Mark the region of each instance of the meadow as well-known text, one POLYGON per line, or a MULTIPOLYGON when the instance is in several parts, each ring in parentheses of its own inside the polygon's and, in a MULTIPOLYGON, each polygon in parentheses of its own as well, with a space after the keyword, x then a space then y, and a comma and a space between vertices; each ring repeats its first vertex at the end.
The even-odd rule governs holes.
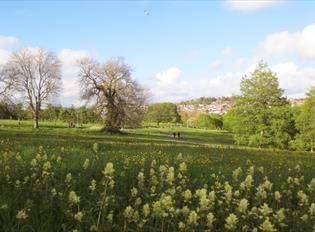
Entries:
POLYGON ((32 129, 32 121, 23 121, 19 124, 12 120, 0 120, 0 231, 233 231, 315 231, 315 155, 309 153, 270 149, 258 149, 234 146, 231 134, 225 131, 218 131, 187 128, 166 124, 161 127, 146 127, 139 129, 125 129, 119 134, 108 134, 100 131, 100 125, 86 125, 76 128, 68 128, 66 123, 42 122, 39 129, 32 129), (175 140, 172 136, 172 132, 181 132, 181 138, 175 140))

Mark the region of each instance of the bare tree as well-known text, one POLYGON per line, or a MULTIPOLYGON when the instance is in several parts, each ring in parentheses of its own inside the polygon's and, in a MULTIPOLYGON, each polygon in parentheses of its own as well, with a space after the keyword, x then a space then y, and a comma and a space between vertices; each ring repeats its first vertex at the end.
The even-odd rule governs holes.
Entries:
POLYGON ((126 64, 122 58, 115 58, 101 64, 91 59, 84 59, 79 62, 80 70, 80 80, 82 95, 82 99, 92 100, 94 101, 99 112, 105 115, 106 119, 104 129, 109 132, 117 132, 124 126, 128 126, 135 127, 140 125, 144 116, 145 105, 147 97, 145 89, 138 84, 135 80, 131 78, 131 68, 126 64))
POLYGON ((7 71, 5 67, 5 66, 1 67, 0 68, 0 99, 3 99, 8 97, 10 91, 13 84, 13 79, 9 76, 7 71))
POLYGON ((23 49, 18 52, 14 53, 6 64, 6 69, 9 73, 9 77, 14 81, 14 87, 25 100, 32 111, 34 120, 34 128, 38 128, 39 124, 40 112, 42 105, 48 103, 51 98, 57 94, 58 94, 61 89, 61 78, 60 63, 57 57, 52 53, 44 49, 23 49))

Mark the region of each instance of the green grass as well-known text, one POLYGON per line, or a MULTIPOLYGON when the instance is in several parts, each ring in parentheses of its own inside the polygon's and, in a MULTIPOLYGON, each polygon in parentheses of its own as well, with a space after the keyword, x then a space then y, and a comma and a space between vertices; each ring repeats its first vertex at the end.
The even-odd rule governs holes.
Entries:
MULTIPOLYGON (((313 195, 307 186, 315 176, 315 157, 312 153, 269 149, 258 149, 234 146, 231 134, 225 131, 220 131, 186 128, 178 126, 166 125, 162 128, 152 127, 137 129, 125 129, 119 134, 109 134, 100 131, 101 125, 84 125, 78 128, 68 128, 66 123, 41 122, 39 129, 32 129, 32 121, 22 121, 19 126, 17 121, 5 120, 0 120, 0 222, 0 231, 70 231, 75 228, 81 231, 87 231, 91 225, 96 223, 100 211, 103 215, 111 213, 99 208, 99 201, 102 195, 104 181, 108 184, 102 175, 102 171, 108 162, 114 163, 115 170, 115 186, 111 196, 116 199, 116 203, 110 206, 114 212, 114 219, 110 226, 102 216, 99 231, 120 231, 124 228, 128 231, 141 231, 137 222, 131 222, 124 218, 123 212, 127 206, 136 204, 130 195, 130 189, 137 185, 137 174, 143 171, 147 179, 151 163, 155 159, 158 165, 174 166, 178 174, 178 154, 182 154, 182 159, 189 168, 186 174, 187 182, 184 188, 189 188, 193 192, 199 188, 205 188, 216 191, 218 195, 223 194, 220 201, 224 201, 224 182, 228 181, 235 189, 239 188, 240 183, 232 180, 232 171, 239 167, 243 169, 240 182, 244 179, 252 166, 256 170, 254 186, 250 193, 241 192, 241 196, 249 199, 251 206, 260 207, 261 202, 254 200, 257 186, 268 178, 273 184, 273 190, 278 190, 288 198, 279 204, 272 200, 273 192, 268 193, 268 204, 278 210, 282 207, 287 207, 290 217, 286 223, 291 226, 282 231, 308 231, 312 224, 301 222, 300 218, 308 209, 306 205, 303 209, 297 206, 298 200, 296 196, 298 189, 313 195), (68 206, 67 197, 71 189, 81 196, 81 203, 77 206, 68 206), (91 195, 87 188, 93 178, 97 181, 98 187, 96 195, 91 195), (82 210, 86 216, 83 223, 74 222, 73 216, 78 210, 82 210), (28 218, 21 221, 16 219, 17 211, 27 208, 28 218), (296 187, 286 185, 288 177, 299 178, 300 186, 296 187), (48 177, 44 175, 44 164, 49 161, 52 165, 52 174, 48 177), (50 196, 51 189, 56 189, 61 194, 57 200, 50 196), (69 172, 74 177, 69 186, 64 180, 69 172), (83 170, 82 166, 87 158, 92 162, 87 170, 83 170), (37 168, 32 168, 30 163, 35 158, 40 164, 37 168), (172 136, 172 132, 181 132, 181 138, 175 140, 172 136), (215 186, 214 182, 221 182, 221 187, 215 186), (61 157, 61 163, 56 162, 56 157, 61 157), (32 179, 25 182, 25 177, 32 179)), ((169 221, 162 221, 154 216, 143 231, 178 231, 177 224, 188 219, 175 216, 171 221, 177 221, 174 225, 169 221)), ((218 218, 215 227, 219 231, 224 231, 224 219, 229 213, 234 212, 238 215, 233 204, 225 207, 226 211, 215 205, 212 210, 218 218)), ((150 188, 151 183, 146 179, 147 187, 142 190, 145 194, 141 197, 152 204, 169 191, 169 187, 162 185, 164 177, 159 180, 159 192, 156 197, 150 198, 147 192, 150 188)), ((243 220, 240 224, 263 223, 260 218, 247 222, 243 220)), ((183 207, 184 202, 180 200, 181 192, 176 197, 177 207, 183 207)), ((200 230, 206 229, 201 221, 195 229, 200 230)), ((190 206, 195 208, 197 203, 192 201, 190 206)), ((182 184, 175 182, 178 187, 183 188, 182 184)), ((187 231, 192 231, 194 227, 187 227, 187 231)), ((241 200, 236 196, 235 204, 241 200)), ((311 204, 312 195, 308 196, 311 204)), ((157 165, 156 171, 160 170, 157 165)))

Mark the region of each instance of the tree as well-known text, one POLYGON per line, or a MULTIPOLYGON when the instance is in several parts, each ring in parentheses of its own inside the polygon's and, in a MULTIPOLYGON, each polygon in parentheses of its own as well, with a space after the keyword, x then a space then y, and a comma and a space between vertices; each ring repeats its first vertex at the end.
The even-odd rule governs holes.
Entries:
POLYGON ((250 76, 244 76, 241 81, 241 95, 236 101, 235 106, 231 109, 226 118, 229 122, 229 126, 234 133, 234 138, 238 144, 262 147, 275 147, 284 148, 288 147, 290 141, 293 137, 295 133, 295 130, 293 114, 288 100, 283 95, 283 90, 279 88, 278 80, 276 74, 271 71, 264 62, 260 62, 254 71, 250 76))
POLYGON ((33 114, 34 124, 34 129, 39 127, 39 122, 41 107, 60 91, 61 87, 61 78, 60 63, 57 57, 52 53, 44 49, 23 49, 13 54, 6 65, 6 69, 8 70, 9 76, 14 82, 14 86, 21 95, 22 99, 25 99, 33 114))
POLYGON ((301 107, 296 119, 296 125, 299 132, 296 137, 296 138, 292 143, 294 147, 307 150, 314 152, 315 144, 315 87, 314 87, 310 89, 310 90, 307 94, 307 99, 306 97, 305 101, 301 107))
POLYGON ((147 97, 146 92, 142 86, 135 80, 131 76, 131 70, 130 66, 126 64, 122 58, 114 58, 102 64, 92 59, 84 59, 79 62, 80 70, 80 81, 83 99, 91 100, 95 100, 95 105, 101 114, 105 115, 105 123, 104 130, 111 132, 119 132, 123 126, 137 127, 137 126, 141 125, 144 115, 146 101, 147 97))
POLYGON ((166 103, 156 103, 149 105, 149 106, 146 113, 146 121, 150 122, 154 122, 158 124, 163 122, 164 123, 172 122, 175 123, 180 122, 180 116, 177 110, 177 108, 176 104, 172 103, 164 102, 166 103))

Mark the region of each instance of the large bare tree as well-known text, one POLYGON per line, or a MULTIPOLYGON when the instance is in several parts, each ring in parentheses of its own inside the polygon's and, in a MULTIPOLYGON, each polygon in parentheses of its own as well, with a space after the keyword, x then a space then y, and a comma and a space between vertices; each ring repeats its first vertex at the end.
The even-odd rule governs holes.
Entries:
POLYGON ((85 99, 94 101, 100 113, 104 114, 106 119, 104 129, 109 132, 118 132, 124 126, 136 127, 140 125, 143 119, 147 95, 145 89, 136 81, 131 76, 131 70, 130 66, 126 64, 122 58, 113 58, 102 64, 92 59, 82 59, 79 63, 80 69, 80 79, 82 98, 85 99))
POLYGON ((41 108, 44 104, 48 103, 52 98, 58 94, 61 89, 61 67, 58 58, 51 52, 45 49, 32 49, 26 48, 12 54, 11 58, 8 61, 5 68, 9 74, 9 76, 14 82, 14 87, 25 101, 33 112, 34 124, 34 128, 38 128, 41 108))

